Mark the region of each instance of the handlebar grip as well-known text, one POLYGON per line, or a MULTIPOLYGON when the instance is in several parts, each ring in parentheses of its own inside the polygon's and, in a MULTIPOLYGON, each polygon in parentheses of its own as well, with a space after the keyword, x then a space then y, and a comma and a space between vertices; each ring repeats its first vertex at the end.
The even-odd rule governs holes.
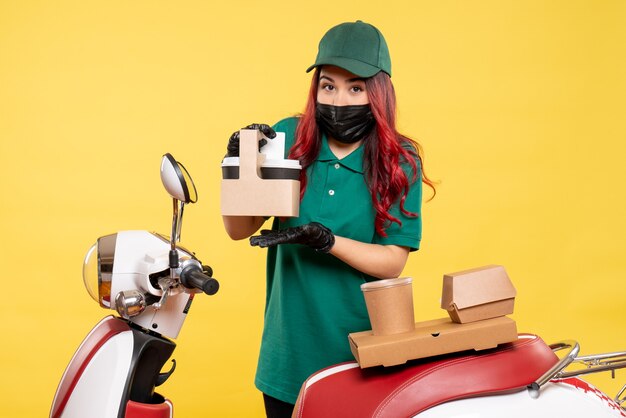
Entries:
POLYGON ((181 282, 183 285, 189 288, 196 288, 201 290, 208 295, 214 295, 219 289, 219 282, 215 279, 203 273, 199 267, 193 265, 189 265, 183 269, 180 276, 181 282))

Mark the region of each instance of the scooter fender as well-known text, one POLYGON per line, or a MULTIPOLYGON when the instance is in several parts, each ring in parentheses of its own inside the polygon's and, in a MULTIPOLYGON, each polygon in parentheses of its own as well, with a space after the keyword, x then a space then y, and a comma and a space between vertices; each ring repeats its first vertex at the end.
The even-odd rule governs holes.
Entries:
POLYGON ((172 404, 153 391, 160 369, 175 347, 171 341, 132 329, 127 322, 114 316, 107 316, 94 327, 81 344, 67 367, 56 391, 49 418, 131 418, 135 417, 164 418, 172 416, 172 404), (146 369, 146 364, 153 365, 146 369), (142 369, 142 373, 135 372, 142 369))

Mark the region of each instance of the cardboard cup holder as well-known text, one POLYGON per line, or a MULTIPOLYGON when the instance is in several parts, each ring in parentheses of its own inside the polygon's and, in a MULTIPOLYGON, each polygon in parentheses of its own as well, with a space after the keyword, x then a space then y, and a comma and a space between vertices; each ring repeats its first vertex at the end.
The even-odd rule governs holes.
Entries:
POLYGON ((374 335, 390 335, 414 331, 415 327, 415 323, 412 288, 412 277, 403 278, 379 280, 362 284, 361 287, 365 300, 368 313, 372 327, 372 331, 374 335))
POLYGON ((221 204, 221 214, 229 216, 270 216, 295 217, 299 216, 300 190, 300 184, 299 179, 301 167, 297 160, 283 159, 284 151, 284 133, 278 133, 276 138, 268 140, 268 144, 263 147, 264 152, 268 149, 272 149, 272 153, 259 153, 258 144, 263 135, 259 131, 243 129, 240 133, 240 157, 226 157, 222 163, 221 204))

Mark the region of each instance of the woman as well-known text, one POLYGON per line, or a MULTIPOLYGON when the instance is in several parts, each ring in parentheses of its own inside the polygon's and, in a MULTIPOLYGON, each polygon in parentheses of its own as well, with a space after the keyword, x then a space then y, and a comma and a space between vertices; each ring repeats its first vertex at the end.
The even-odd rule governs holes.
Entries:
MULTIPOLYGON (((381 33, 372 25, 358 21, 338 25, 327 32, 320 42, 316 61, 307 71, 315 69, 305 111, 301 116, 284 119, 271 128, 266 125, 251 125, 247 128, 259 129, 270 138, 278 131, 285 132, 289 159, 299 159, 302 166, 300 215, 296 218, 274 219, 272 230, 250 238, 251 246, 268 247, 265 323, 255 384, 263 392, 267 417, 290 416, 301 385, 310 374, 329 365, 353 359, 347 337, 348 333, 371 329, 360 285, 371 280, 397 277, 405 266, 409 252, 420 248, 422 183, 433 186, 423 172, 417 144, 395 130, 395 95, 391 81, 391 64, 386 43, 381 33)), ((263 217, 240 217, 224 216, 224 225, 232 239, 248 238, 266 221, 263 217)), ((238 132, 229 139, 228 156, 238 155, 238 132)))

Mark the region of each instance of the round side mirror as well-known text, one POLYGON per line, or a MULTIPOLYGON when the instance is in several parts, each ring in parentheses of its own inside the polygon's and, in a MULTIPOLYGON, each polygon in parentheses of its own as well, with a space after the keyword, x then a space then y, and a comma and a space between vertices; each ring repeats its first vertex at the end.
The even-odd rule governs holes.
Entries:
POLYGON ((172 198, 176 199, 186 204, 189 203, 195 203, 197 200, 197 192, 193 180, 183 165, 175 160, 171 154, 167 153, 162 158, 160 171, 161 181, 165 188, 172 198))

